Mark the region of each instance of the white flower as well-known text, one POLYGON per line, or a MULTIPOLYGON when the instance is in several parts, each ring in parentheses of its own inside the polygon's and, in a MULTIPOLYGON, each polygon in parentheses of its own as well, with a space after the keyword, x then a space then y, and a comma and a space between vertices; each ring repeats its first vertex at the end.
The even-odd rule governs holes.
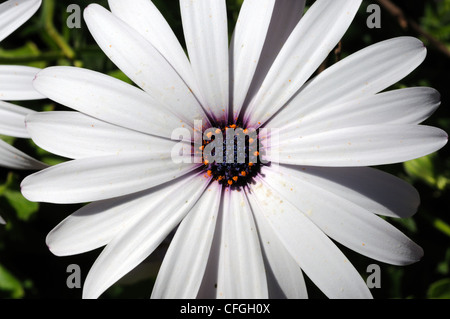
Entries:
MULTIPOLYGON (((43 148, 72 160, 28 176, 22 183, 22 192, 29 200, 56 203, 90 203, 64 220, 47 236, 47 244, 54 254, 61 256, 83 253, 106 245, 87 276, 83 290, 83 298, 97 298, 109 287, 148 257, 173 230, 177 229, 159 272, 152 298, 305 298, 307 294, 303 272, 330 298, 370 298, 371 294, 363 279, 332 240, 373 259, 396 265, 410 264, 422 258, 422 249, 379 216, 408 217, 414 214, 419 204, 419 195, 413 187, 400 179, 368 166, 401 162, 426 155, 443 147, 447 141, 447 134, 440 129, 419 125, 439 106, 439 94, 431 88, 415 88, 379 93, 407 75, 425 59, 426 49, 418 39, 402 37, 375 44, 337 63, 311 80, 313 74, 347 30, 362 1, 353 0, 317 0, 302 18, 304 1, 245 0, 242 7, 230 49, 228 45, 227 13, 224 0, 180 1, 185 36, 190 62, 167 23, 151 2, 146 0, 109 0, 111 12, 97 5, 90 5, 85 11, 85 20, 97 43, 114 63, 137 84, 139 88, 90 70, 68 67, 52 67, 39 73, 34 83, 36 89, 48 97, 77 111, 32 114, 27 117, 28 129, 34 141, 43 148), (279 128, 279 143, 271 147, 279 156, 280 166, 256 164, 260 170, 251 183, 241 174, 235 176, 241 187, 229 187, 224 174, 211 164, 177 164, 169 157, 176 142, 170 140, 173 131, 181 126, 193 130, 194 120, 223 129, 234 124, 249 128, 279 128)), ((230 165, 227 174, 237 167, 230 165)), ((245 169, 252 170, 248 161, 245 169)))
MULTIPOLYGON (((34 111, 3 101, 6 100, 13 101, 38 99, 45 98, 34 89, 32 83, 33 78, 39 70, 35 68, 22 66, 10 66, 2 65, 0 68, 0 134, 21 138, 30 138, 25 127, 25 117, 34 111)), ((9 0, 0 4, 0 42, 4 39, 24 23, 37 11, 41 4, 41 0, 9 0)), ((40 169, 47 166, 34 159, 0 139, 0 166, 18 169, 40 169)), ((4 220, 0 217, 0 224, 4 224, 4 220)))

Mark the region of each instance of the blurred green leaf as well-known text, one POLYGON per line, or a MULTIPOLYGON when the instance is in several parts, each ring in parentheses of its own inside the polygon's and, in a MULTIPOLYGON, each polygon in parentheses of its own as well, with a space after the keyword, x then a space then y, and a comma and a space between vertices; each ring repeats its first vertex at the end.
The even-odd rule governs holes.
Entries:
POLYGON ((427 293, 427 297, 431 299, 450 299, 450 278, 444 278, 431 284, 429 288, 427 293))
POLYGON ((448 248, 445 254, 445 259, 437 265, 436 269, 438 273, 444 275, 448 275, 450 270, 450 248, 448 248))
POLYGON ((440 231, 448 236, 450 236, 450 225, 441 219, 437 218, 434 218, 433 221, 433 226, 440 231))
POLYGON ((129 77, 124 74, 121 70, 115 70, 108 73, 110 76, 123 81, 129 84, 133 84, 133 83, 129 78, 129 77))
POLYGON ((0 264, 0 290, 6 292, 10 295, 10 298, 21 298, 25 295, 24 289, 20 281, 13 276, 4 266, 0 264))
POLYGON ((34 213, 36 213, 39 209, 39 203, 31 202, 24 198, 20 191, 8 189, 3 194, 8 201, 11 206, 13 207, 17 214, 18 218, 24 221, 28 221, 34 213))
POLYGON ((421 24, 424 29, 436 38, 443 42, 450 48, 450 0, 441 0, 439 1, 427 2, 425 9, 424 16, 421 20, 421 24))
POLYGON ((16 138, 10 136, 0 135, 0 139, 1 139, 7 143, 12 145, 16 139, 16 138))
POLYGON ((390 220, 401 225, 402 225, 402 227, 406 229, 410 232, 412 233, 416 233, 417 231, 417 225, 415 220, 413 219, 415 218, 394 218, 390 220))
POLYGON ((18 48, 10 50, 0 49, 0 64, 24 64, 35 67, 42 68, 46 67, 47 65, 45 62, 39 61, 42 57, 41 54, 42 54, 37 45, 33 42, 29 41, 24 45, 18 48))
POLYGON ((437 153, 434 153, 427 156, 422 157, 414 160, 408 161, 403 164, 405 171, 415 180, 419 180, 430 186, 439 190, 444 190, 446 187, 449 181, 446 177, 441 174, 437 174, 437 166, 440 165, 436 162, 438 161, 437 153))

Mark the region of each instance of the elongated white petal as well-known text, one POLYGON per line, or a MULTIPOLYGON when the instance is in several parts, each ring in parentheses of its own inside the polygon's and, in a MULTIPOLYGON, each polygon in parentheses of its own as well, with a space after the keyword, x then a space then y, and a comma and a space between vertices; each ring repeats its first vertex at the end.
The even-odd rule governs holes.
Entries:
POLYGON ((294 206, 287 201, 262 181, 251 186, 251 192, 249 196, 255 196, 253 202, 258 204, 260 208, 254 211, 255 214, 262 214, 283 244, 305 273, 322 291, 328 298, 371 298, 370 292, 366 284, 354 267, 330 239, 312 222, 294 206))
POLYGON ((220 251, 217 290, 217 298, 234 299, 255 299, 268 298, 268 292, 264 265, 256 227, 249 204, 245 196, 245 192, 230 191, 224 197, 224 204, 221 247, 220 251))
POLYGON ((225 0, 196 1, 186 0, 180 0, 180 4, 183 27, 188 53, 195 76, 200 86, 201 93, 204 98, 204 109, 218 121, 226 122, 228 118, 229 90, 229 68, 228 64, 229 60, 228 49, 228 30, 227 13, 225 0))
POLYGON ((47 165, 39 161, 20 151, 2 140, 0 140, 0 166, 16 169, 28 170, 41 169, 46 168, 47 165))
POLYGON ((426 56, 426 49, 422 42, 412 37, 399 37, 376 43, 353 54, 330 67, 316 77, 269 123, 270 127, 282 127, 291 121, 330 105, 342 104, 354 100, 358 100, 384 90, 406 76, 422 63, 426 56))
POLYGON ((22 138, 29 138, 30 136, 25 126, 25 119, 28 114, 34 113, 34 111, 29 109, 25 108, 6 102, 0 101, 0 134, 10 136, 22 138))
MULTIPOLYGON (((306 299, 308 296, 304 279, 301 269, 286 249, 263 216, 263 212, 259 211, 258 213, 253 213, 255 220, 265 261, 265 266, 268 284, 269 299, 306 299)), ((261 209, 258 204, 254 202, 254 197, 247 195, 252 211, 261 209)))
MULTIPOLYGON (((126 154, 138 152, 143 153, 158 153, 171 150, 175 147, 176 143, 172 141, 127 129, 104 122, 78 112, 44 112, 40 113, 35 113, 27 117, 27 129, 33 140, 37 145, 46 150, 55 154, 66 157, 76 159, 125 153, 126 154)), ((186 144, 186 150, 188 146, 190 152, 190 145, 186 144)))
POLYGON ((384 220, 360 206, 336 194, 332 191, 324 189, 295 176, 290 174, 290 171, 275 172, 270 169, 264 169, 262 173, 267 184, 284 198, 294 205, 329 236, 336 241, 361 254, 382 262, 398 265, 407 265, 418 261, 423 255, 423 250, 400 231, 384 220))
POLYGON ((108 0, 110 8, 113 14, 118 17, 129 25, 141 35, 157 49, 173 67, 190 88, 201 101, 201 96, 199 97, 198 85, 194 76, 192 68, 185 52, 179 41, 164 17, 152 2, 147 0, 134 0, 132 4, 127 0, 108 0))
POLYGON ((0 4, 0 41, 1 41, 17 29, 31 17, 39 8, 41 4, 41 0, 10 0, 4 2, 0 4))
POLYGON ((179 226, 166 254, 158 274, 151 297, 154 299, 195 299, 202 281, 209 256, 216 226, 216 222, 220 204, 222 188, 216 183, 212 183, 179 226))
MULTIPOLYGON (((335 167, 291 166, 281 165, 276 167, 278 173, 288 179, 301 180, 302 183, 307 183, 319 188, 325 192, 331 192, 337 196, 341 197, 375 214, 397 218, 406 218, 410 217, 416 213, 420 202, 420 198, 419 194, 415 188, 403 180, 392 175, 377 169, 366 167, 335 167)), ((298 194, 299 190, 292 187, 288 187, 286 182, 286 191, 290 193, 294 192, 298 194)))
POLYGON ((208 184, 208 180, 201 175, 194 175, 189 178, 184 179, 177 186, 166 189, 166 196, 160 199, 156 205, 151 203, 148 213, 139 218, 129 225, 107 245, 95 262, 88 274, 83 289, 83 298, 97 298, 109 287, 148 257, 180 222, 192 208, 205 190, 208 184))
POLYGON ((36 75, 42 69, 24 66, 18 66, 2 65, 0 68, 0 100, 19 101, 41 99, 46 97, 34 89, 32 82, 36 75))
POLYGON ((419 125, 369 125, 371 126, 353 127, 329 131, 307 136, 300 136, 290 139, 284 139, 280 133, 280 145, 272 147, 271 152, 276 153, 280 163, 289 164, 336 167, 353 166, 368 166, 390 164, 406 161, 424 156, 439 150, 447 143, 448 137, 445 132, 437 128, 419 125))
POLYGON ((185 121, 192 124, 194 120, 201 120, 206 118, 202 108, 189 88, 177 72, 154 46, 128 25, 110 12, 97 4, 91 4, 84 10, 84 18, 94 39, 107 56, 132 80, 155 100, 185 121))
POLYGON ((220 262, 219 257, 221 253, 223 215, 224 215, 226 209, 224 206, 224 201, 222 197, 217 218, 216 225, 212 242, 210 252, 205 271, 197 296, 197 299, 217 299, 217 292, 218 274, 220 266, 219 265, 220 262))
MULTIPOLYGON (((309 114, 292 123, 292 125, 283 126, 283 130, 287 132, 285 136, 305 135, 343 128, 357 126, 381 124, 419 124, 433 114, 440 104, 440 95, 435 89, 423 87, 396 90, 371 96, 366 98, 356 99, 336 105, 331 105, 324 108, 320 108, 317 112, 313 111, 309 114)), ((288 120, 291 121, 292 117, 288 120)))
POLYGON ((78 254, 93 250, 108 244, 111 240, 130 225, 136 220, 151 212, 162 200, 166 199, 169 192, 172 187, 176 189, 185 183, 182 177, 169 183, 161 185, 145 191, 107 200, 93 202, 83 207, 66 218, 47 235, 46 242, 51 252, 58 256, 65 256, 78 254))
POLYGON ((0 218, 0 224, 5 225, 6 223, 6 222, 2 217, 1 215, 0 218))
POLYGON ((361 0, 344 0, 340 1, 326 0, 317 0, 310 8, 294 30, 277 57, 263 83, 259 92, 251 102, 246 112, 245 120, 249 121, 249 126, 258 126, 259 122, 263 123, 273 116, 296 93, 318 68, 345 33, 353 19, 361 3, 361 0))
POLYGON ((50 67, 40 72, 34 82, 34 87, 39 91, 55 101, 76 110, 107 122, 138 131, 165 137, 170 137, 174 129, 181 127, 183 124, 180 119, 169 110, 165 108, 148 94, 139 89, 112 77, 96 72, 85 69, 72 67, 50 67))
POLYGON ((114 156, 108 156, 80 159, 67 162, 54 166, 31 175, 24 179, 21 186, 23 195, 31 201, 59 203, 80 203, 101 200, 125 195, 144 190, 175 179, 195 169, 195 164, 175 163, 167 153, 145 154, 137 153, 135 154, 121 154, 114 156))
MULTIPOLYGON (((275 5, 267 34, 261 56, 250 87, 248 91, 246 102, 251 101, 259 90, 271 67, 285 43, 297 25, 303 15, 305 4, 305 0, 298 0, 294 1, 290 0, 276 0, 275 5)), ((247 103, 245 103, 241 112, 242 114, 248 104, 247 103)))
POLYGON ((231 82, 233 100, 231 105, 233 113, 233 118, 238 117, 245 100, 257 68, 264 45, 274 9, 276 0, 246 0, 242 5, 233 36, 230 51, 230 64, 233 68, 231 82))

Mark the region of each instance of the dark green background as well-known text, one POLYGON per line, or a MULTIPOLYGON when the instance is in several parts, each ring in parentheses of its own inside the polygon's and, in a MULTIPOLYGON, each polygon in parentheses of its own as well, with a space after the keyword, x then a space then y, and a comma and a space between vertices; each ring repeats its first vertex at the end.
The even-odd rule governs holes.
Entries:
MULTIPOLYGON (((76 205, 58 205, 30 203, 20 195, 19 186, 21 180, 31 172, 22 172, 0 169, 0 213, 9 223, 0 229, 0 298, 81 298, 81 289, 68 289, 65 282, 69 275, 66 271, 68 265, 77 264, 81 267, 82 282, 100 250, 76 256, 56 257, 49 252, 45 244, 45 238, 48 232, 68 215, 80 207, 76 205)), ((391 165, 381 168, 412 183, 420 191, 422 203, 417 214, 412 218, 404 220, 389 220, 423 248, 426 253, 420 262, 406 267, 398 267, 380 263, 358 255, 340 246, 364 277, 368 276, 366 269, 368 265, 375 263, 381 266, 381 289, 371 289, 375 298, 450 298, 450 222, 449 209, 450 167, 449 148, 447 147, 435 154, 404 164, 391 165)), ((95 2, 107 7, 107 1, 43 0, 43 5, 36 15, 0 45, 0 64, 22 64, 43 67, 54 65, 73 65, 107 73, 126 80, 122 73, 111 63, 97 46, 84 23, 80 29, 68 29, 65 24, 68 14, 65 10, 70 3, 78 3, 82 9, 90 3, 95 2)), ((394 37, 406 35, 418 37, 427 44, 428 54, 426 61, 411 74, 393 87, 429 86, 438 89, 442 96, 442 106, 425 124, 439 127, 450 133, 450 83, 449 79, 450 57, 412 28, 401 28, 397 20, 382 8, 380 29, 370 29, 365 25, 369 15, 365 8, 375 1, 364 1, 355 20, 343 39, 341 57, 332 53, 326 62, 328 66, 350 54, 371 44, 394 37)), ((450 51, 450 0, 392 0, 416 24, 450 51)), ((157 272, 161 251, 136 272, 138 279, 129 277, 110 288, 101 298, 149 298, 152 287, 153 279, 157 272)), ((154 2, 160 9, 182 42, 182 28, 177 0, 155 0, 154 2)), ((58 163, 62 160, 36 147, 31 141, 2 137, 20 149, 50 164, 58 163)), ((37 110, 65 110, 62 106, 44 100, 19 103, 24 106, 37 110)), ((228 0, 230 34, 239 11, 241 0, 228 0)), ((323 298, 322 293, 308 280, 310 298, 323 298)))

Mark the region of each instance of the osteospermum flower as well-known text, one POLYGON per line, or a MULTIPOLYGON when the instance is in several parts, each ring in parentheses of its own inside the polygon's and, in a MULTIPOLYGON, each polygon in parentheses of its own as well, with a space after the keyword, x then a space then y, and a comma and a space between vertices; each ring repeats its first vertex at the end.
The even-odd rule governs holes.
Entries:
MULTIPOLYGON (((34 111, 4 101, 6 100, 11 101, 41 99, 45 98, 33 88, 32 81, 35 75, 40 70, 35 68, 22 66, 12 66, 0 65, 0 134, 21 138, 30 138, 25 127, 25 117, 34 111)), ((29 19, 40 7, 41 0, 11 0, 0 3, 0 42, 29 19)), ((40 169, 47 166, 22 152, 0 139, 0 166, 17 169, 40 169)), ((0 224, 5 222, 0 216, 0 224)))
MULTIPOLYGON (((355 0, 317 0, 302 18, 305 1, 244 0, 230 46, 225 0, 180 1, 182 19, 189 60, 168 24, 149 0, 109 0, 111 12, 98 5, 89 5, 84 14, 89 29, 103 51, 138 87, 90 70, 68 67, 53 67, 41 71, 34 82, 35 88, 48 97, 77 111, 32 114, 27 117, 28 130, 35 142, 43 148, 72 160, 29 176, 22 183, 23 194, 30 200, 57 203, 90 203, 64 220, 47 237, 48 248, 58 256, 74 255, 105 246, 86 278, 82 297, 95 299, 119 279, 145 260, 172 231, 176 231, 161 267, 152 294, 152 298, 307 298, 303 272, 330 298, 370 298, 371 294, 364 281, 334 241, 370 258, 395 265, 405 265, 418 261, 423 253, 421 248, 379 216, 408 217, 415 214, 420 198, 414 188, 402 180, 369 166, 401 162, 426 155, 439 149, 447 143, 447 135, 440 129, 420 125, 439 105, 439 94, 432 88, 411 88, 380 93, 415 69, 425 59, 426 49, 418 39, 407 37, 396 38, 373 45, 350 56, 313 78, 315 71, 344 35, 362 2, 355 0), (250 154, 239 162, 221 162, 221 153, 214 152, 215 161, 210 161, 205 152, 214 142, 219 149, 218 136, 228 140, 230 130, 255 131, 261 146, 254 151, 257 161, 250 160, 250 154), (191 149, 199 162, 175 161, 172 154, 191 149), (185 131, 184 143, 170 139, 185 131), (204 137, 200 144, 193 143, 197 134, 204 137), (268 131, 266 140, 260 135, 263 129, 268 131)), ((236 160, 239 146, 225 152, 236 160)), ((247 138, 244 149, 257 142, 247 138)))

